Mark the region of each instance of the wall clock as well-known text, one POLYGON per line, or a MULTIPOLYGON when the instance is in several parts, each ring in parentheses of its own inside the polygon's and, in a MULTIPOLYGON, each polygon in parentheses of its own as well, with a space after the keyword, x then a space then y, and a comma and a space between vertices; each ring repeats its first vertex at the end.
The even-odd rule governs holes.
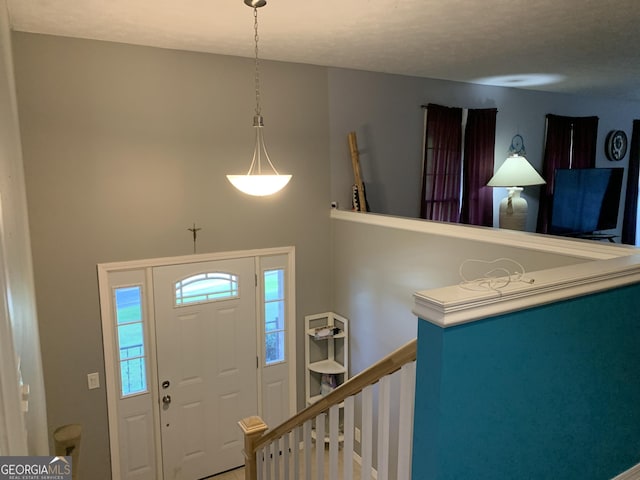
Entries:
POLYGON ((618 130, 611 130, 606 138, 605 147, 605 151, 607 158, 611 161, 619 161, 623 159, 626 154, 627 148, 627 137, 624 131, 618 130))
POLYGON ((513 155, 518 155, 522 156, 526 155, 523 138, 519 133, 513 136, 509 150, 509 153, 513 155))

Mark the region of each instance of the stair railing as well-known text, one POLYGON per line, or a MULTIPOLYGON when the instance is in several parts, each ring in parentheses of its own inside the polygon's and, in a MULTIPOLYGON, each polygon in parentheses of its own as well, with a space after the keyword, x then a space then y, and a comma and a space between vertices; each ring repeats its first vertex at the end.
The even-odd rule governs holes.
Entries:
MULTIPOLYGON (((314 434, 317 445, 324 445, 323 439, 328 438, 329 444, 328 479, 338 479, 338 454, 342 442, 343 466, 343 480, 350 480, 353 474, 354 442, 354 397, 361 393, 362 428, 360 441, 361 451, 361 479, 370 478, 374 475, 373 465, 373 409, 374 385, 378 383, 377 479, 382 480, 389 478, 409 480, 410 475, 415 379, 416 339, 414 339, 347 381, 327 395, 276 427, 270 430, 260 417, 254 416, 243 419, 239 424, 244 433, 245 476, 246 480, 303 478, 310 480, 312 468, 311 454, 314 434), (400 371, 400 387, 397 391, 399 395, 397 469, 395 473, 389 474, 389 456, 391 385, 391 374, 400 371), (341 403, 344 410, 342 431, 339 427, 341 403), (301 472, 300 444, 302 448, 304 472, 301 472), (325 422, 328 418, 328 432, 325 436, 325 422)), ((325 448, 316 448, 315 469, 317 478, 324 478, 325 458, 325 448)))

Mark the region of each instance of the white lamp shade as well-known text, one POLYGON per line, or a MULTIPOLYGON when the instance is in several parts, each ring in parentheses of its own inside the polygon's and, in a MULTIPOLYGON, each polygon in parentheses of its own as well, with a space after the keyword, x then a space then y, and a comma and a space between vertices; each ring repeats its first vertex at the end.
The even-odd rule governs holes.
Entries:
POLYGON ((545 184, 546 182, 523 156, 514 155, 507 158, 487 184, 487 186, 494 187, 509 187, 535 185, 545 184))
POLYGON ((249 174, 245 175, 227 175, 227 178, 233 186, 244 193, 254 196, 267 196, 276 193, 286 186, 292 177, 292 175, 272 175, 249 174))

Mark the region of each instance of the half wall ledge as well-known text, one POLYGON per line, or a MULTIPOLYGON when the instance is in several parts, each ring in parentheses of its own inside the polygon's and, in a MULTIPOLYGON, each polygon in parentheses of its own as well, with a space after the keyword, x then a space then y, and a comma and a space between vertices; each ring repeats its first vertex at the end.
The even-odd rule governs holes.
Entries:
POLYGON ((443 328, 484 319, 495 316, 599 292, 640 282, 640 253, 604 260, 597 260, 574 265, 539 271, 528 272, 521 281, 513 282, 499 290, 488 290, 478 291, 466 289, 458 285, 416 292, 414 296, 414 304, 413 313, 420 318, 443 328))

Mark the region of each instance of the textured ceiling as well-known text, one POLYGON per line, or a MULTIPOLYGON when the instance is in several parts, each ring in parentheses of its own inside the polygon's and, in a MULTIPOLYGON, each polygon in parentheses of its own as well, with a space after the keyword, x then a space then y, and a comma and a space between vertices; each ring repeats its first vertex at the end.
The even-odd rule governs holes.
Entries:
MULTIPOLYGON (((528 87, 538 90, 615 97, 640 101, 640 0, 324 0, 317 2, 294 0, 270 0, 267 6, 259 10, 260 58, 470 82, 488 77, 507 76, 506 80, 487 83, 526 88, 514 75, 548 74, 557 76, 552 82, 528 87)), ((13 30, 250 57, 253 53, 253 12, 240 0, 7 0, 13 30)))

